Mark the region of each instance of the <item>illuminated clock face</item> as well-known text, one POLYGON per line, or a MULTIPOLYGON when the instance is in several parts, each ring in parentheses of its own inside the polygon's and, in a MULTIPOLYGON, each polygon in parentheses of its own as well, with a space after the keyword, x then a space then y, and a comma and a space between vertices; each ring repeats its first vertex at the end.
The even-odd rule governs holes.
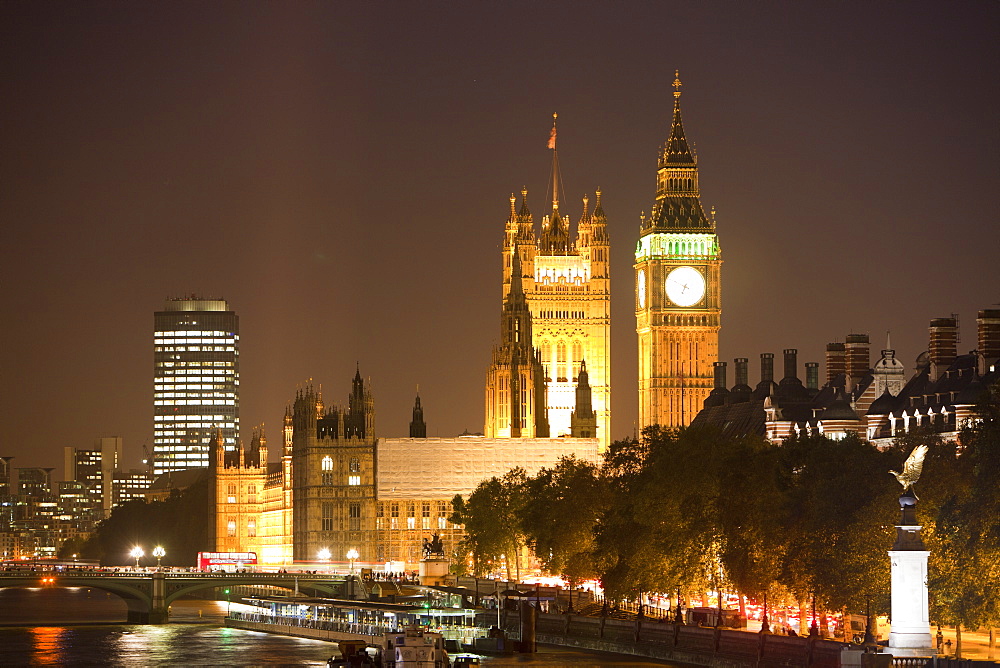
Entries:
POLYGON ((678 306, 685 307, 691 306, 701 301, 705 293, 705 280, 701 272, 691 266, 682 266, 674 269, 668 274, 665 285, 667 295, 672 302, 678 306))
POLYGON ((638 302, 640 308, 645 308, 646 302, 646 278, 645 269, 640 269, 637 278, 638 302))

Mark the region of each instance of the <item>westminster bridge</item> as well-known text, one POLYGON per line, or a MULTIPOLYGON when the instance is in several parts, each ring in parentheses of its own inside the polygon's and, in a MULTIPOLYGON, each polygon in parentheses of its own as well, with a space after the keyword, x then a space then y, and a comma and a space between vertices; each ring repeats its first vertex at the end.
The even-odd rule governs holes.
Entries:
POLYGON ((70 570, 0 571, 0 587, 85 587, 108 592, 124 599, 128 609, 128 623, 143 624, 159 624, 168 622, 169 607, 174 601, 202 590, 215 589, 227 589, 237 586, 261 586, 285 589, 313 596, 335 598, 347 598, 349 593, 364 590, 360 586, 353 590, 349 579, 356 576, 292 572, 288 573, 261 573, 255 572, 233 573, 220 572, 130 571, 70 570))

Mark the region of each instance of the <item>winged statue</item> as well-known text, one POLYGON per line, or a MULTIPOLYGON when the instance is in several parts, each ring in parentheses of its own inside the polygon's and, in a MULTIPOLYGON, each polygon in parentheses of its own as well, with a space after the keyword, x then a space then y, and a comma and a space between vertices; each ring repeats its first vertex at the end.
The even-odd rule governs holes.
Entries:
POLYGON ((893 471, 889 471, 903 487, 904 493, 911 488, 917 481, 921 474, 924 459, 928 450, 928 445, 918 445, 912 451, 904 463, 902 472, 893 471))

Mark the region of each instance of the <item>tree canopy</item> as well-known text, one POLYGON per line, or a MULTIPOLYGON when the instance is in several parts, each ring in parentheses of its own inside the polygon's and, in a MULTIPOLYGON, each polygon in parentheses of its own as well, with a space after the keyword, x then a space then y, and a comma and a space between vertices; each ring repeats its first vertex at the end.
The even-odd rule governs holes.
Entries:
POLYGON ((644 592, 672 592, 679 587, 698 593, 720 586, 756 598, 768 592, 786 592, 799 602, 814 597, 821 608, 861 611, 871 596, 878 612, 889 612, 889 566, 887 553, 894 541, 900 490, 888 472, 898 468, 917 444, 929 445, 919 489, 918 515, 931 556, 928 572, 933 619, 970 626, 1000 623, 1000 390, 995 386, 957 442, 944 442, 934 433, 913 431, 884 451, 854 436, 835 440, 818 435, 790 438, 778 446, 757 437, 728 438, 713 429, 645 429, 640 437, 612 442, 600 468, 569 457, 529 478, 521 469, 483 482, 466 500, 456 496, 453 521, 466 525, 467 547, 481 566, 528 545, 543 568, 572 580, 597 575, 610 599, 631 599, 644 592))

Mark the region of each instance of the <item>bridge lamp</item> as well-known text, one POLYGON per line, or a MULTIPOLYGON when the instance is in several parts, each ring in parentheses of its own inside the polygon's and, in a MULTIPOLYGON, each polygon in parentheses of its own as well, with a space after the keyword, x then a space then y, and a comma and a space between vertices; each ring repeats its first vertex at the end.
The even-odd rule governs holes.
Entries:
POLYGON ((153 556, 157 558, 157 567, 159 570, 161 560, 165 555, 165 549, 161 546, 156 546, 152 552, 153 556))
POLYGON ((317 556, 319 560, 324 561, 329 561, 331 557, 331 553, 329 549, 323 548, 318 552, 317 556))
POLYGON ((139 567, 139 559, 145 555, 144 550, 138 546, 134 546, 130 552, 130 556, 132 556, 136 561, 136 571, 139 567))
POLYGON ((359 557, 359 552, 354 548, 352 548, 347 552, 346 556, 351 562, 350 571, 353 575, 354 571, 354 563, 359 557))

